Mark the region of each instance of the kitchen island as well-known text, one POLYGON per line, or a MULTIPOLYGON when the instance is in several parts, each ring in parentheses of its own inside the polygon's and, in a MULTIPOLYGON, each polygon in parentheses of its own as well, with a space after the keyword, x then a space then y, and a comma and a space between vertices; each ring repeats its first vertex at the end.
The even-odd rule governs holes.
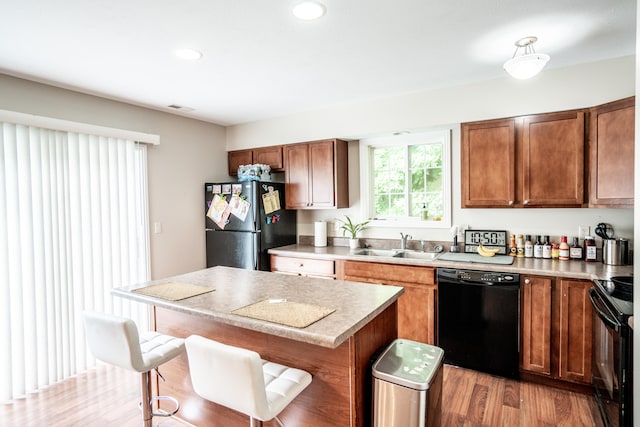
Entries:
MULTIPOLYGON (((377 351, 392 342, 397 336, 397 298, 404 292, 401 287, 376 285, 293 276, 223 267, 216 267, 161 280, 112 290, 113 295, 146 303, 151 305, 155 331, 181 337, 198 334, 224 343, 254 350, 267 360, 306 370, 314 376, 311 385, 283 411, 280 417, 287 427, 304 426, 366 426, 370 424, 371 393, 370 363, 377 351), (233 310, 264 301, 287 301, 335 309, 332 313, 304 328, 293 327, 234 314, 233 310), (199 285, 215 290, 182 300, 174 301, 139 293, 140 289, 164 283, 199 285)), ((187 358, 185 353, 160 368, 167 381, 158 383, 159 394, 175 396, 182 404, 177 416, 197 426, 246 426, 249 420, 246 416, 203 400, 193 390, 188 372, 187 358)), ((274 420, 264 426, 277 426, 274 420)))

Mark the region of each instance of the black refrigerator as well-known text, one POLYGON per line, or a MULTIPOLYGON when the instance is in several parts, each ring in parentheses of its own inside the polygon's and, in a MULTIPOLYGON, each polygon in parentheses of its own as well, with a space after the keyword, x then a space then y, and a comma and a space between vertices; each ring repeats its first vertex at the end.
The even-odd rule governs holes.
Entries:
POLYGON ((296 210, 285 210, 285 195, 283 183, 256 181, 247 181, 243 182, 205 183, 206 254, 207 268, 220 265, 248 269, 270 271, 270 266, 268 249, 296 243, 296 210))

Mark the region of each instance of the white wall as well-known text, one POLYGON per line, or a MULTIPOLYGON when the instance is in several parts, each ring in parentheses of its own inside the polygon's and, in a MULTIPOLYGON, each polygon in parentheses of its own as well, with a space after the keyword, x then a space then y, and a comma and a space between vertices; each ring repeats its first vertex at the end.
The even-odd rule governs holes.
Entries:
POLYGON ((151 235, 151 266, 152 278, 156 279, 205 268, 203 183, 207 181, 227 179, 225 140, 225 128, 208 123, 54 87, 0 74, 0 109, 149 133, 160 135, 160 145, 148 147, 149 202, 151 230, 154 222, 162 223, 162 233, 151 235))
MULTIPOLYGON (((634 95, 635 91, 635 56, 558 69, 548 69, 532 80, 520 81, 508 77, 456 87, 351 105, 342 106, 240 125, 227 128, 227 149, 231 150, 336 137, 355 140, 365 137, 388 135, 397 130, 417 131, 451 124, 453 131, 452 146, 453 224, 469 224, 474 228, 505 229, 519 233, 577 236, 577 225, 589 225, 593 228, 599 221, 612 224, 618 236, 631 238, 633 234, 633 209, 460 209, 460 140, 459 123, 463 122, 588 107, 634 95)), ((359 175, 357 142, 351 142, 349 151, 350 195, 350 209, 315 211, 301 211, 298 215, 298 234, 313 235, 313 222, 319 219, 332 220, 346 214, 362 219, 359 198, 359 175)), ((378 229, 366 230, 365 237, 398 238, 400 231, 412 233, 414 239, 451 240, 449 230, 399 229, 378 229)), ((331 229, 329 235, 336 235, 331 229)))

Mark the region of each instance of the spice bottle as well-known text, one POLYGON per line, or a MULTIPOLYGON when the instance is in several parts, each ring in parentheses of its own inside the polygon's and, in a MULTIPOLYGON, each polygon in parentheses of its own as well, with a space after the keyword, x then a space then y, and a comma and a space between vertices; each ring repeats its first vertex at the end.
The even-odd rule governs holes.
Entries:
POLYGON ((524 238, 522 234, 519 234, 517 237, 517 257, 524 257, 524 248, 525 244, 524 242, 524 238))
POLYGON ((534 245, 534 257, 537 258, 542 258, 543 256, 543 244, 541 240, 541 236, 537 235, 536 237, 536 241, 534 245))
POLYGON ((587 262, 595 262, 597 258, 597 250, 595 240, 592 236, 586 236, 584 240, 584 260, 587 262))
POLYGON ((556 242, 552 242, 551 245, 551 258, 554 259, 559 259, 559 244, 556 242))
POLYGON ((570 249, 570 259, 573 260, 582 260, 583 256, 583 250, 582 246, 579 245, 579 240, 578 236, 573 238, 573 243, 570 249))
POLYGON ((570 247, 567 241, 567 236, 562 236, 561 238, 561 242, 559 246, 559 259, 562 260, 569 260, 570 256, 570 247))
POLYGON ((513 234, 512 233, 510 237, 509 250, 509 255, 514 257, 517 256, 517 251, 516 236, 513 234))
POLYGON ((534 256, 534 248, 533 244, 531 240, 531 235, 526 235, 526 237, 524 249, 524 255, 526 258, 530 258, 534 256))
POLYGON ((549 235, 545 236, 544 235, 544 239, 542 251, 542 257, 546 259, 551 259, 551 245, 549 241, 549 235))

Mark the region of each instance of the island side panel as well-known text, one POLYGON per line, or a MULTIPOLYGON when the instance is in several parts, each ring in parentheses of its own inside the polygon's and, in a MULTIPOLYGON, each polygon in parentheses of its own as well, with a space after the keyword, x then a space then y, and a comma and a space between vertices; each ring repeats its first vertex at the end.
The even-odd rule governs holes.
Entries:
MULTIPOLYGON (((336 349, 327 348, 227 325, 201 316, 155 307, 155 325, 159 332, 181 337, 197 334, 229 344, 257 351, 265 359, 306 370, 314 376, 310 386, 283 411, 280 417, 288 427, 303 426, 307 427, 334 426, 367 426, 370 414, 371 385, 369 360, 378 348, 391 342, 397 335, 397 309, 394 303, 336 349)), ((193 391, 189 375, 186 355, 182 355, 160 368, 167 381, 158 384, 160 394, 174 396, 180 401, 181 407, 177 416, 195 425, 204 425, 232 427, 246 427, 248 421, 246 416, 203 400, 193 391)), ((276 427, 275 422, 265 423, 266 427, 276 427)))

